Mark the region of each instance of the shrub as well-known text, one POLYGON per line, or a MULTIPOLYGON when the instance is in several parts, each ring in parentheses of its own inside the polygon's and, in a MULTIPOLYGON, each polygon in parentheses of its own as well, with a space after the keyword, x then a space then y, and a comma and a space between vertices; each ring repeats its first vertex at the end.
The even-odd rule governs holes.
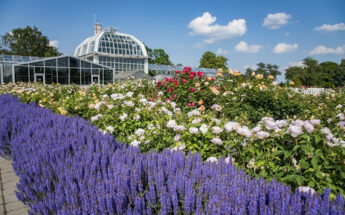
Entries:
POLYGON ((296 192, 292 192, 290 187, 281 184, 272 179, 269 184, 263 179, 252 178, 231 164, 231 159, 210 159, 204 164, 199 153, 185 155, 183 152, 166 150, 161 153, 151 152, 146 155, 141 153, 138 149, 115 142, 112 136, 103 133, 83 119, 76 117, 66 117, 54 114, 49 110, 37 106, 33 104, 22 104, 16 99, 8 95, 1 95, 0 100, 0 117, 1 121, 0 134, 0 146, 2 155, 10 153, 14 170, 20 178, 16 195, 20 200, 29 205, 31 214, 173 214, 275 214, 279 213, 288 214, 344 214, 344 202, 340 193, 334 201, 329 200, 330 189, 326 189, 322 196, 307 187, 300 187, 296 192))

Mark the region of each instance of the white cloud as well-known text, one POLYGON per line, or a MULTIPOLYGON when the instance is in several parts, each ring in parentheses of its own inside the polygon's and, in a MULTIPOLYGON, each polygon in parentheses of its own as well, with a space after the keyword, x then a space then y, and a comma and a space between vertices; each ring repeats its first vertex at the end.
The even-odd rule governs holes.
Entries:
POLYGON ((189 24, 188 28, 192 29, 191 35, 200 35, 205 37, 204 43, 212 43, 220 41, 226 39, 234 37, 238 37, 244 35, 247 30, 246 23, 245 19, 235 19, 231 21, 226 25, 222 26, 215 23, 216 21, 216 17, 212 17, 209 12, 204 12, 203 15, 192 20, 189 24))
POLYGON ((289 65, 287 66, 292 67, 305 67, 304 63, 302 62, 304 61, 298 61, 296 62, 289 62, 289 65))
POLYGON ((259 50, 264 46, 260 45, 248 45, 246 42, 242 41, 240 42, 235 46, 235 50, 240 52, 249 53, 255 53, 259 52, 259 50))
POLYGON ((287 24, 289 19, 291 18, 291 15, 284 12, 282 13, 268 14, 265 18, 263 24, 261 24, 265 27, 267 27, 270 29, 277 29, 287 24))
POLYGON ((216 52, 217 55, 224 55, 228 53, 227 51, 222 49, 223 48, 219 48, 216 52))
POLYGON ((58 48, 59 41, 55 40, 51 40, 50 42, 49 40, 49 46, 53 47, 58 48))
POLYGON ((344 54, 345 52, 345 45, 339 46, 334 49, 332 48, 328 48, 324 46, 320 45, 316 47, 310 52, 311 55, 315 55, 330 54, 344 54))
POLYGON ((285 36, 289 36, 290 34, 290 32, 286 32, 285 35, 285 36))
POLYGON ((329 32, 334 31, 338 31, 345 30, 345 23, 340 23, 332 25, 324 24, 321 26, 316 27, 314 30, 317 31, 327 31, 329 32))
POLYGON ((296 51, 298 48, 298 44, 296 43, 292 44, 281 43, 277 44, 273 49, 273 52, 276 54, 286 53, 296 51))

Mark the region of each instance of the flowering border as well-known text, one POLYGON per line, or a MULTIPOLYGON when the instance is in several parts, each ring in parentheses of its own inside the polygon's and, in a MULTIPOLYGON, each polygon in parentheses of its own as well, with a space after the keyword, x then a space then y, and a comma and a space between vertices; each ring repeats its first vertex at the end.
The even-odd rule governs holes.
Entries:
POLYGON ((344 201, 340 193, 334 201, 329 200, 329 188, 321 195, 305 188, 292 192, 290 187, 272 180, 269 184, 263 179, 252 178, 231 164, 231 160, 220 159, 216 162, 203 162, 199 153, 186 155, 180 151, 172 151, 166 150, 162 153, 151 152, 143 155, 137 148, 129 147, 114 141, 113 136, 104 134, 84 120, 78 117, 66 117, 54 114, 50 110, 41 108, 34 104, 23 104, 18 99, 8 95, 1 95, 0 101, 0 152, 2 156, 10 154, 15 172, 20 178, 17 195, 18 199, 29 205, 31 214, 166 214, 170 213, 203 214, 274 214, 278 213, 289 214, 344 214, 344 201))

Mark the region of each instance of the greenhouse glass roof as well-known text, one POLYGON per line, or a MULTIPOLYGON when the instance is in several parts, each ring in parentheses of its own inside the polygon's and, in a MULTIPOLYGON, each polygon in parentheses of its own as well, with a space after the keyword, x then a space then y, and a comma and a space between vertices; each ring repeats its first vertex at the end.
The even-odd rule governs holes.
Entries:
MULTIPOLYGON (((182 71, 184 68, 184 66, 173 66, 165 65, 153 64, 149 64, 149 70, 162 71, 182 71)), ((192 71, 200 71, 206 73, 217 73, 217 70, 215 69, 208 68, 204 68, 192 67, 192 71)))
POLYGON ((76 48, 74 56, 78 57, 96 53, 100 54, 104 54, 116 56, 142 57, 147 58, 147 53, 144 44, 134 37, 134 36, 117 32, 116 28, 112 27, 108 27, 99 33, 93 36, 86 39, 76 48))
POLYGON ((48 66, 69 67, 79 67, 83 68, 86 67, 90 67, 90 65, 94 68, 103 68, 111 70, 113 70, 113 68, 103 65, 95 63, 94 62, 83 59, 78 58, 71 56, 65 55, 61 55, 61 56, 45 58, 39 58, 35 60, 28 62, 25 61, 21 62, 17 62, 15 66, 19 66, 19 65, 28 63, 32 64, 32 66, 47 66, 46 62, 50 62, 48 66), (40 62, 45 62, 45 64, 36 64, 40 62), (55 64, 51 64, 51 62, 55 62, 55 64), (56 60, 58 60, 57 63, 56 65, 56 60))
POLYGON ((0 54, 0 62, 12 63, 16 63, 25 62, 33 61, 41 59, 45 59, 42 57, 26 56, 10 55, 6 55, 0 54))

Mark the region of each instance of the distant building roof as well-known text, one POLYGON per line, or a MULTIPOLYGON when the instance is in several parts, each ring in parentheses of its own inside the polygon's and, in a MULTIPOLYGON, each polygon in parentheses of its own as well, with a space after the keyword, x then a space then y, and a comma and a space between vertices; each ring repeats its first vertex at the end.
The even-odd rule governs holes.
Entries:
MULTIPOLYGON (((184 68, 184 66, 171 66, 167 65, 153 64, 148 64, 149 70, 164 71, 182 71, 184 68)), ((204 68, 192 67, 192 71, 200 71, 206 73, 217 73, 217 70, 215 69, 208 68, 204 68)))

